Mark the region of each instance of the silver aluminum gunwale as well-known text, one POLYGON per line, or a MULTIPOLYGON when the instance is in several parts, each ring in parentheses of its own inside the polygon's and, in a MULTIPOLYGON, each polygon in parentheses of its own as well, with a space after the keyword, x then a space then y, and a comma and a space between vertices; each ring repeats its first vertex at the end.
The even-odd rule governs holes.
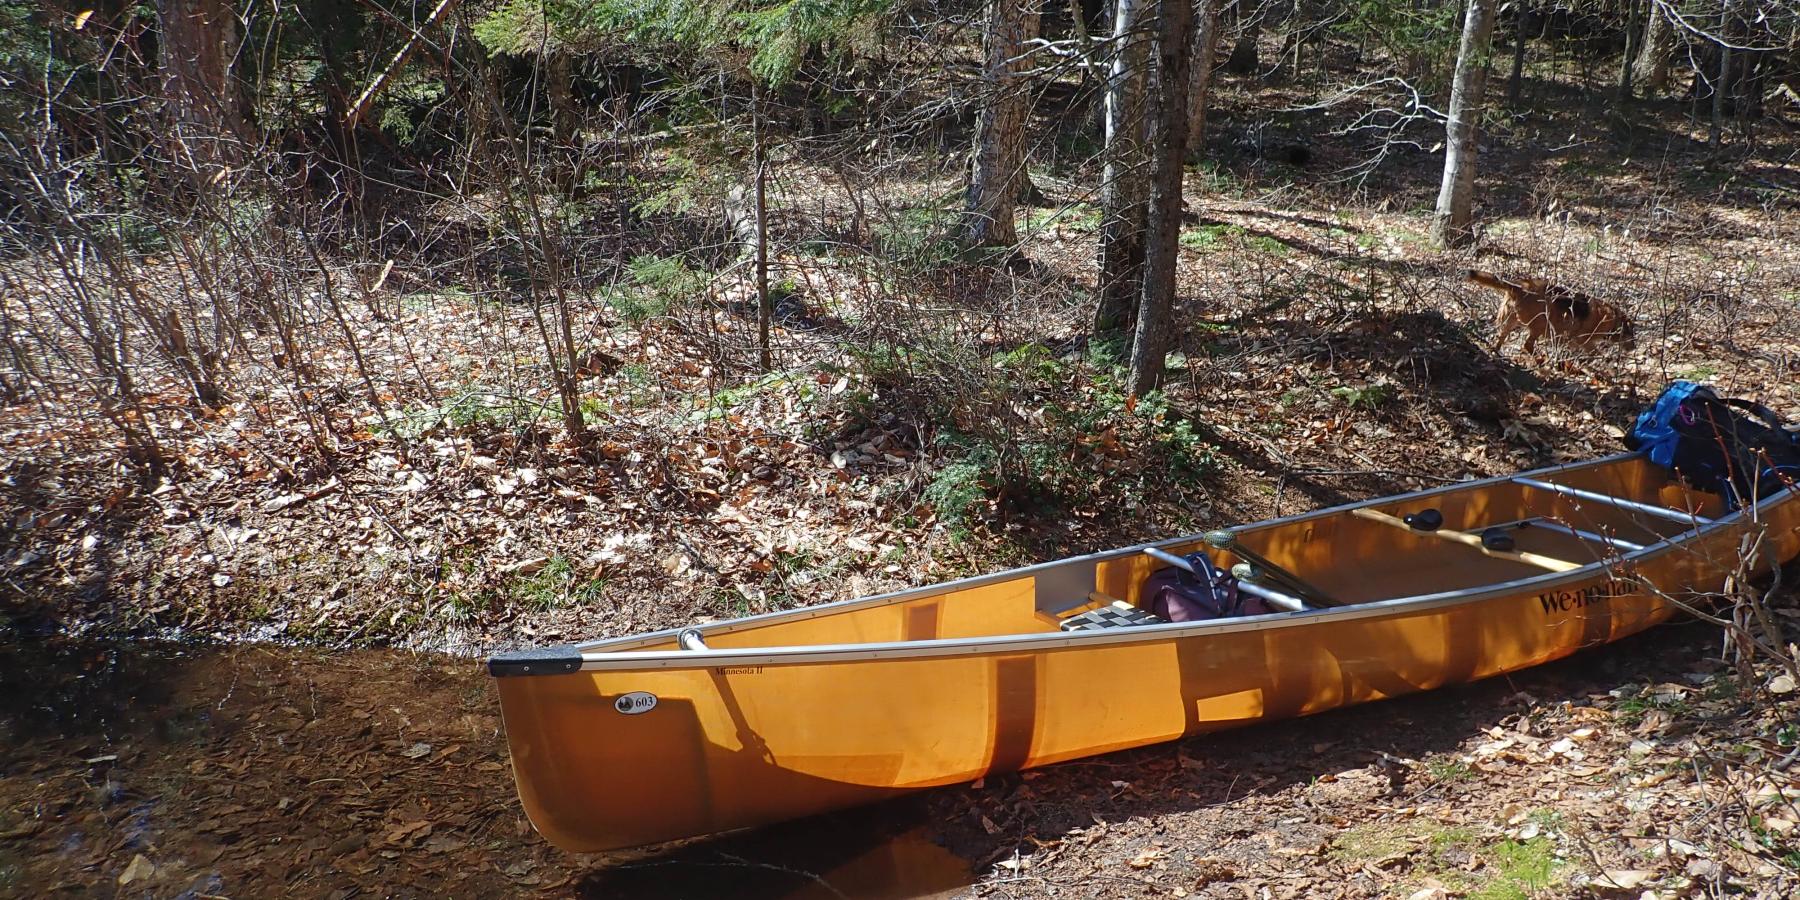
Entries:
MULTIPOLYGON (((1599 560, 1565 572, 1553 572, 1483 586, 1363 603, 1352 606, 1279 613, 1220 622, 1172 623, 1072 634, 1057 632, 874 643, 692 650, 633 651, 622 648, 676 640, 690 626, 581 644, 573 648, 582 655, 581 671, 708 668, 806 664, 866 660, 941 658, 979 653, 1030 652, 1126 643, 1144 643, 1317 624, 1431 610, 1492 599, 1501 595, 1552 590, 1593 579, 1615 566, 1660 554, 1741 522, 1751 510, 1748 506, 1611 560, 1599 560)), ((902 591, 711 623, 703 631, 710 636, 785 620, 802 620, 863 607, 916 599, 1016 578, 1063 564, 1121 558, 1155 548, 1200 541, 1200 535, 1173 538, 902 591)), ((1546 475, 1622 461, 1634 454, 1618 454, 1600 459, 1570 463, 1531 472, 1460 482, 1411 493, 1372 499, 1260 522, 1238 530, 1242 532, 1343 513, 1352 509, 1407 502, 1527 476, 1546 475)), ((1757 514, 1790 495, 1785 493, 1763 498, 1754 509, 1757 514)))

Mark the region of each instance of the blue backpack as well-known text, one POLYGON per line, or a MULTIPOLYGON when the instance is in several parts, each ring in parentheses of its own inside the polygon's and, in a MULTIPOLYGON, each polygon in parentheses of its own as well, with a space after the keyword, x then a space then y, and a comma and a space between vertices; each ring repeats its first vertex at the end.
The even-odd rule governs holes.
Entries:
POLYGON ((1723 496, 1731 509, 1800 484, 1800 434, 1787 427, 1775 413, 1763 405, 1744 400, 1718 397, 1711 388, 1688 381, 1675 381, 1639 417, 1625 440, 1627 448, 1645 453, 1652 463, 1672 471, 1682 482, 1695 489, 1723 496))

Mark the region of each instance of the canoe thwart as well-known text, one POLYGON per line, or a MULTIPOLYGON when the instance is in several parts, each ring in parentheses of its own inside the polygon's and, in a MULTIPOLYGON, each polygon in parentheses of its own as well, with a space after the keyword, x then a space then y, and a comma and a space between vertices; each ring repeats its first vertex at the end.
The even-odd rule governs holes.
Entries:
POLYGON ((1645 549, 1645 545, 1615 537, 1581 529, 1560 521, 1543 517, 1531 517, 1498 525, 1493 527, 1517 530, 1536 527, 1570 535, 1588 542, 1604 545, 1625 552, 1633 552, 1645 549))
POLYGON ((1305 599, 1312 606, 1339 606, 1329 595, 1246 547, 1237 540, 1237 535, 1232 530, 1220 529, 1206 532, 1203 537, 1204 542, 1214 549, 1231 553, 1262 571, 1269 580, 1276 582, 1293 594, 1305 599))
POLYGON ((1483 536, 1446 528, 1429 531, 1423 531, 1413 528, 1400 518, 1371 508, 1364 507, 1352 510, 1353 515, 1371 521, 1379 522, 1418 535, 1425 535, 1469 546, 1488 556, 1516 561, 1558 572, 1581 568, 1582 564, 1534 553, 1490 548, 1491 539, 1484 542, 1483 536))
POLYGON ((1272 605, 1288 611, 1303 611, 1316 608, 1307 604, 1299 598, 1241 579, 1238 584, 1239 591, 1258 597, 1272 605))
POLYGON ((1511 479, 1514 483, 1529 487, 1545 490, 1580 499, 1584 499, 1638 512, 1687 525, 1691 528, 1712 523, 1712 519, 1691 513, 1639 502, 1591 491, 1522 476, 1516 476, 1511 479))
POLYGON ((495 677, 547 675, 572 673, 580 670, 584 660, 580 651, 570 646, 555 646, 502 653, 491 657, 488 662, 489 674, 495 677))
POLYGON ((684 650, 700 652, 709 650, 700 631, 695 628, 687 628, 680 631, 677 636, 678 645, 684 650))

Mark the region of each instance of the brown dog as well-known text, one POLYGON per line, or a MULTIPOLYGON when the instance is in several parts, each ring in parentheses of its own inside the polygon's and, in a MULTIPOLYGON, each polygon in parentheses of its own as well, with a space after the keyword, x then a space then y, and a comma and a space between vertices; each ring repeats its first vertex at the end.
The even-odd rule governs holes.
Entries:
POLYGON ((1542 358, 1536 351, 1536 342, 1546 337, 1555 342, 1585 348, 1599 341, 1615 342, 1629 348, 1635 346, 1635 335, 1629 318, 1615 305, 1549 282, 1541 278, 1529 278, 1516 282, 1508 281, 1490 273, 1470 269, 1466 280, 1504 293, 1496 320, 1495 354, 1499 353, 1513 332, 1522 327, 1528 332, 1522 349, 1542 358))

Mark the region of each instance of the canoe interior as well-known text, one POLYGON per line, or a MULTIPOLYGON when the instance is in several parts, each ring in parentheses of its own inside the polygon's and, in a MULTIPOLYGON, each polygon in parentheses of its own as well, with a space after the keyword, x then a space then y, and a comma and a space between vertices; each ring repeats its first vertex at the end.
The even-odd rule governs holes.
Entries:
MULTIPOLYGON (((1092 593, 1138 605, 1140 586, 1151 572, 1166 565, 1140 552, 1124 552, 1083 558, 969 586, 911 593, 882 602, 814 615, 783 616, 710 624, 703 628, 710 649, 740 649, 968 638, 1056 632, 1062 617, 1092 604, 1092 593)), ((1545 569, 1520 561, 1490 557, 1471 547, 1369 521, 1342 509, 1238 529, 1239 540, 1249 549, 1316 586, 1340 606, 1483 587, 1546 574, 1545 569)), ((1378 501, 1371 507, 1398 516, 1432 507, 1442 512, 1445 528, 1479 533, 1484 527, 1536 517, 1645 546, 1690 530, 1682 523, 1501 480, 1378 501)), ((1685 489, 1639 457, 1626 457, 1560 469, 1545 480, 1706 517, 1723 515, 1721 499, 1685 489)), ((1581 564, 1618 557, 1620 550, 1547 527, 1528 527, 1513 532, 1518 549, 1581 564)), ((672 638, 655 641, 607 642, 582 649, 652 651, 679 649, 672 638)), ((1180 555, 1203 545, 1193 540, 1162 545, 1180 555)), ((1239 561, 1232 553, 1213 552, 1214 560, 1225 567, 1239 561)))

